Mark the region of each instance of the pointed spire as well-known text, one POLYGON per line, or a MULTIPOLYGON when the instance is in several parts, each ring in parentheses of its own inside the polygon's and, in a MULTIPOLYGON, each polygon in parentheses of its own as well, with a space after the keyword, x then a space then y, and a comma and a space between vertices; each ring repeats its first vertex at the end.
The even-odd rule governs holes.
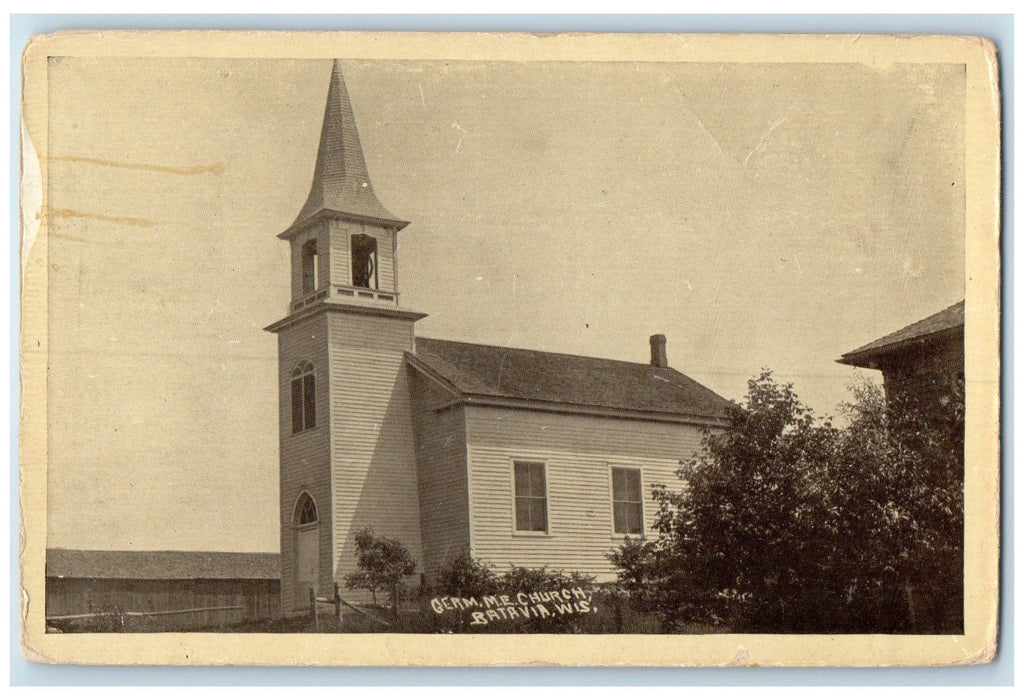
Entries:
POLYGON ((387 211, 375 196, 366 165, 349 96, 340 69, 339 60, 334 60, 317 157, 310 193, 295 222, 279 237, 288 238, 303 224, 323 212, 330 212, 355 219, 403 227, 408 223, 397 219, 387 211))

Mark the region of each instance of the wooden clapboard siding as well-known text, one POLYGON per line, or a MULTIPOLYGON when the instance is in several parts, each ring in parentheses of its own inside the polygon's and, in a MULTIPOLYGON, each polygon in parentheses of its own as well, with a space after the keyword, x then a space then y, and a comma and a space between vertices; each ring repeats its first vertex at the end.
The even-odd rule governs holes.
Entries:
POLYGON ((886 357, 879 358, 878 365, 883 375, 885 392, 890 401, 900 398, 913 400, 922 408, 940 409, 951 401, 958 385, 964 380, 964 352, 962 330, 951 337, 929 338, 926 344, 902 348, 886 357))
POLYGON ((395 278, 394 239, 395 234, 392 230, 366 226, 364 232, 377 238, 378 244, 378 284, 380 289, 392 291, 396 289, 395 278))
POLYGON ((698 450, 702 434, 696 426, 602 417, 571 415, 472 406, 466 408, 472 554, 503 572, 511 565, 576 570, 610 581, 615 573, 605 554, 622 543, 622 537, 613 533, 610 468, 614 466, 641 468, 644 497, 644 518, 649 537, 655 534, 652 527, 656 506, 651 491, 655 484, 679 485, 675 472, 681 459, 689 458, 698 450), (516 534, 514 530, 514 498, 513 463, 516 458, 546 463, 549 532, 545 534, 516 534))
POLYGON ((355 533, 365 526, 372 526, 376 533, 399 539, 419 562, 421 557, 416 459, 409 391, 409 379, 404 363, 404 352, 412 348, 412 320, 337 312, 328 315, 331 374, 331 440, 334 529, 334 578, 339 581, 356 569, 355 533))
POLYGON ((349 237, 353 225, 331 218, 328 222, 330 234, 330 280, 331 284, 347 286, 351 284, 349 237))
POLYGON ((420 515, 423 553, 423 570, 429 574, 435 572, 445 563, 459 554, 469 552, 469 513, 464 410, 461 405, 440 408, 451 401, 455 394, 410 367, 414 429, 416 444, 420 515))
MULTIPOLYGON (((302 491, 308 491, 317 504, 320 527, 319 589, 325 591, 331 588, 332 554, 331 540, 330 423, 330 403, 329 399, 330 371, 326 339, 328 327, 326 314, 318 314, 280 331, 278 335, 280 376, 279 391, 280 453, 281 582, 282 610, 287 613, 295 608, 295 529, 293 523, 293 507, 302 491), (291 374, 294 367, 302 361, 310 361, 316 369, 316 428, 293 435, 291 419, 291 374)), ((305 599, 308 592, 296 592, 305 599)))

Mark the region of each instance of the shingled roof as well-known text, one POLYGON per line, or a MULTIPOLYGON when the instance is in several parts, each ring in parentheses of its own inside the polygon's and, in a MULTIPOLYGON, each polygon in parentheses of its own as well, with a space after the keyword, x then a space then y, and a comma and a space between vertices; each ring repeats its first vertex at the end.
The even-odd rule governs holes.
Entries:
POLYGON ((280 575, 279 555, 275 553, 213 552, 205 551, 129 551, 107 550, 76 550, 55 548, 47 550, 46 577, 117 579, 277 579, 280 575))
POLYGON ((964 300, 933 315, 914 323, 850 352, 843 354, 838 362, 859 367, 867 359, 887 354, 906 346, 940 334, 952 333, 958 329, 962 332, 964 325, 964 300))
POLYGON ((731 403, 707 388, 672 368, 614 360, 425 338, 416 338, 416 355, 410 355, 412 362, 447 383, 451 389, 471 401, 483 399, 529 402, 542 407, 609 409, 718 422, 726 418, 731 403))
POLYGON ((292 236, 320 215, 329 214, 392 225, 400 229, 407 224, 391 215, 376 197, 367 169, 350 99, 340 71, 339 62, 335 59, 330 80, 316 162, 310 191, 305 203, 293 224, 278 237, 285 238, 292 236))

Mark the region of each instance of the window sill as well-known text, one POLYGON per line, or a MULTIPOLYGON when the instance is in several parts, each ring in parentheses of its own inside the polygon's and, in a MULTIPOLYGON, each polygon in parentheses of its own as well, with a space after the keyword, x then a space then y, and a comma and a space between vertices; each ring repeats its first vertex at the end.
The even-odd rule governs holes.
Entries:
POLYGON ((553 535, 548 531, 525 531, 513 530, 513 537, 550 537, 553 535))

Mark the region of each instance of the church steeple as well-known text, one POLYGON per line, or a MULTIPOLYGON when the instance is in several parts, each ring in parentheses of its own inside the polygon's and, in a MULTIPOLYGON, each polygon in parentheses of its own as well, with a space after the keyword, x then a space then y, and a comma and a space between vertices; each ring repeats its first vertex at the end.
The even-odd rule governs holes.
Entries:
MULTIPOLYGON (((337 61, 332 70, 322 130, 309 194, 295 222, 280 236, 287 240, 291 261, 291 299, 286 316, 266 328, 278 337, 279 392, 281 611, 306 610, 318 592, 329 591, 358 566, 353 534, 368 526, 403 542, 420 560, 418 474, 405 355, 415 350, 414 323, 426 315, 400 307, 396 264, 398 231, 408 224, 391 215, 376 198, 368 174, 351 105, 337 61)), ((295 153, 304 162, 312 162, 312 153, 295 153)))
POLYGON ((397 219, 381 204, 374 193, 366 165, 349 96, 340 70, 339 61, 335 60, 333 64, 316 162, 311 188, 305 203, 293 224, 278 237, 288 239, 323 217, 334 217, 351 221, 379 225, 398 231, 409 223, 397 219))
POLYGON ((378 201, 369 178, 351 103, 337 60, 333 63, 321 133, 309 194, 296 219, 279 237, 288 241, 291 248, 291 296, 290 313, 308 313, 314 306, 346 304, 385 309, 391 314, 398 308, 397 258, 397 233, 409 223, 396 218, 378 201))

